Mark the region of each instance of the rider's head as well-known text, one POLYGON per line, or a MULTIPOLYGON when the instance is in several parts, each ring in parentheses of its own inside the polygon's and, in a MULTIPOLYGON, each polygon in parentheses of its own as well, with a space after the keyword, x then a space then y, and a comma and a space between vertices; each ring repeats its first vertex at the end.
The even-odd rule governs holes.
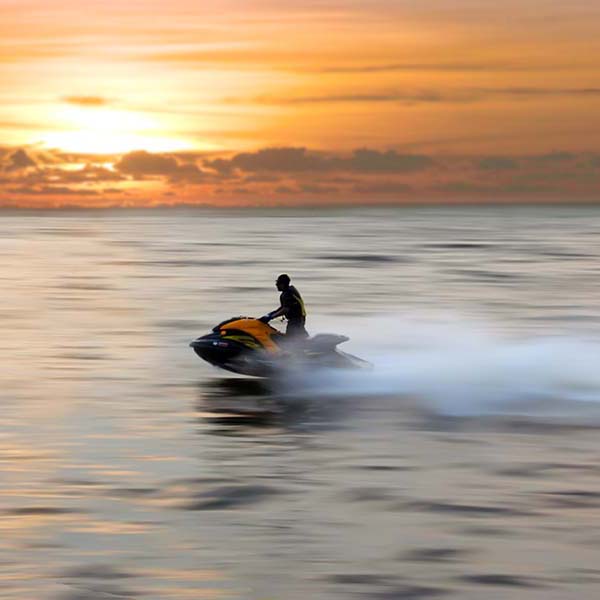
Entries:
POLYGON ((290 279, 289 275, 285 274, 280 274, 282 275, 279 275, 276 281, 276 286, 279 291, 283 291, 287 290, 290 285, 290 279))

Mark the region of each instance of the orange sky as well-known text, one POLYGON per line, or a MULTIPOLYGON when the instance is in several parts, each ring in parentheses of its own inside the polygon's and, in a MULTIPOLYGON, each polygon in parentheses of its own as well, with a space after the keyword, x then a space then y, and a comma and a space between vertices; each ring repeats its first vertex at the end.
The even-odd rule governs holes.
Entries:
POLYGON ((591 1, 519 0, 492 3, 487 0, 225 0, 204 2, 187 0, 85 0, 0 0, 0 204, 5 206, 132 205, 183 203, 256 205, 357 202, 596 200, 600 187, 600 4, 591 1))

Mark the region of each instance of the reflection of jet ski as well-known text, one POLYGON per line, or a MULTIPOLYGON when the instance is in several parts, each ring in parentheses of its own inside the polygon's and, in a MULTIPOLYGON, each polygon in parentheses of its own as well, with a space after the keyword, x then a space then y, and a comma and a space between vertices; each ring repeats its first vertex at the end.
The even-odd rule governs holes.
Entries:
POLYGON ((337 349, 338 345, 348 340, 345 336, 330 334, 320 334, 311 338, 291 341, 279 331, 257 319, 245 317, 236 317, 221 323, 213 328, 212 332, 196 339, 190 345, 198 356, 215 366, 241 374, 262 377, 273 375, 277 370, 284 367, 337 368, 367 368, 371 366, 368 362, 337 349))

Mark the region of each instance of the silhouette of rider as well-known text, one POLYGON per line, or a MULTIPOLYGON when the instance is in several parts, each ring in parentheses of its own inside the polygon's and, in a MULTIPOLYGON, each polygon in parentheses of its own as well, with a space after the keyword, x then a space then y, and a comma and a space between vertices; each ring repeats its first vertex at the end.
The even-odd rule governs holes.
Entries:
POLYGON ((286 337, 300 339, 307 338, 308 334, 305 328, 306 314, 306 310, 301 296, 297 289, 291 284, 289 275, 285 274, 280 274, 275 282, 277 289, 281 292, 280 299, 280 307, 264 316, 259 319, 266 324, 271 320, 278 317, 283 316, 287 319, 286 337))

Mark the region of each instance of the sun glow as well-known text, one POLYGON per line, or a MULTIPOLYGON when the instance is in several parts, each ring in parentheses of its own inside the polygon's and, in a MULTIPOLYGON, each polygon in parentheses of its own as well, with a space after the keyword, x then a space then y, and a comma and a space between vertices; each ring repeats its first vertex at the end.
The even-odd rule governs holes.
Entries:
POLYGON ((178 151, 191 149, 192 145, 187 141, 170 137, 162 133, 160 122, 143 114, 110 108, 66 107, 57 112, 53 120, 58 128, 42 135, 42 143, 46 146, 72 152, 99 154, 122 153, 142 149, 152 152, 178 151))

